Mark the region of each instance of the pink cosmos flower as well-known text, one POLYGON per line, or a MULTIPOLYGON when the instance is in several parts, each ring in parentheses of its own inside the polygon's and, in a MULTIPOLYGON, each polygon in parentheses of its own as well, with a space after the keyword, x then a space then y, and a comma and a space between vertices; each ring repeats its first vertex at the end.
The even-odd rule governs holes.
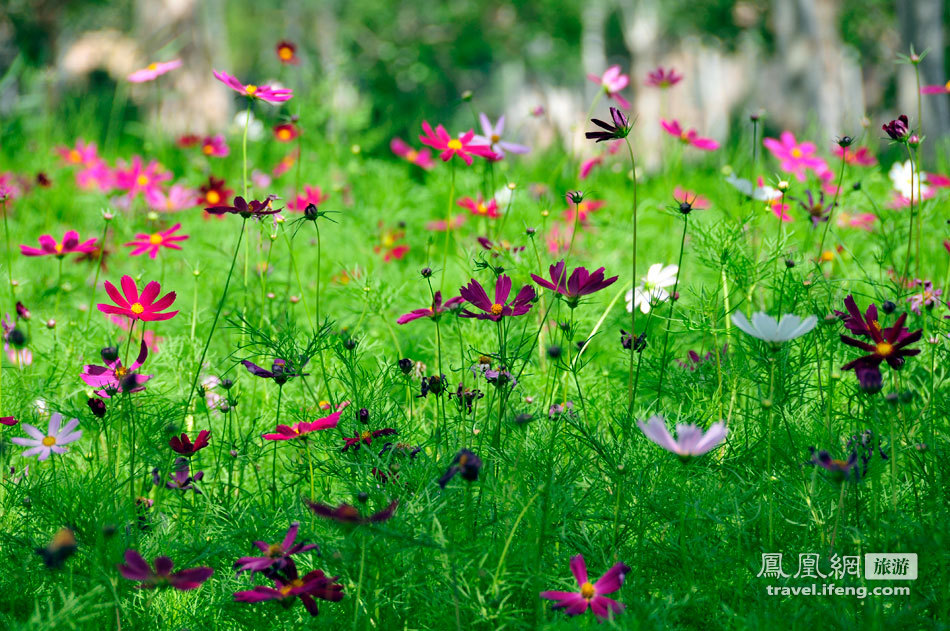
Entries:
POLYGON ((920 90, 920 94, 950 94, 950 80, 946 84, 942 85, 932 85, 922 86, 920 90))
POLYGON ((26 345, 28 340, 22 330, 18 329, 9 314, 6 314, 0 322, 2 327, 3 349, 6 352, 10 362, 21 369, 32 364, 33 357, 32 352, 26 345))
POLYGON ((305 185, 304 190, 305 194, 297 196, 297 199, 287 204, 287 209, 298 212, 303 212, 309 204, 313 204, 319 207, 324 202, 329 198, 329 194, 324 194, 322 190, 319 186, 313 187, 305 185))
POLYGON ((116 182, 115 173, 103 160, 98 160, 75 173, 75 177, 76 183, 79 188, 87 190, 97 188, 104 194, 114 189, 116 182))
POLYGON ((181 228, 181 224, 177 223, 172 227, 166 230, 149 234, 143 233, 136 234, 136 239, 124 245, 127 247, 133 247, 130 256, 137 256, 144 253, 148 253, 149 258, 154 260, 157 256, 159 251, 163 247, 176 250, 181 250, 181 248, 177 243, 188 239, 189 235, 174 235, 181 228))
POLYGON ((686 190, 678 186, 674 190, 673 197, 677 202, 689 204, 693 209, 707 209, 711 206, 709 200, 692 191, 686 190))
POLYGON ((603 163, 604 157, 603 155, 599 155, 582 162, 579 173, 579 179, 586 179, 590 174, 594 167, 598 166, 603 163))
POLYGON ((546 236, 545 240, 549 254, 553 255, 557 255, 562 252, 568 252, 569 246, 573 232, 573 225, 569 222, 562 227, 561 224, 554 223, 546 236))
POLYGON ((701 428, 693 424, 676 424, 677 439, 673 439, 665 424, 665 420, 660 416, 652 416, 647 422, 637 421, 639 427, 649 439, 661 447, 685 459, 690 457, 702 455, 716 448, 726 437, 728 430, 723 422, 716 422, 704 433, 701 428))
POLYGON ((432 221, 426 223, 426 230, 443 232, 447 230, 454 230, 459 228, 464 224, 467 219, 467 215, 463 214, 458 214, 447 222, 445 219, 432 221))
POLYGON ((867 231, 871 231, 876 220, 876 216, 872 213, 858 213, 853 215, 845 212, 839 212, 837 216, 837 223, 839 227, 848 227, 862 229, 867 231))
POLYGON ((468 209, 471 214, 488 217, 493 219, 500 216, 499 208, 497 202, 493 197, 487 204, 480 193, 477 198, 477 200, 470 197, 464 197, 457 202, 458 206, 468 209))
POLYGON ((145 194, 146 201, 150 208, 158 212, 175 212, 196 207, 195 201, 199 196, 198 192, 178 183, 170 187, 166 193, 158 189, 152 189, 145 194))
POLYGON ((941 188, 950 187, 950 177, 944 175, 933 173, 925 173, 925 179, 928 185, 935 188, 941 188))
POLYGON ((274 177, 279 177, 291 169, 294 165, 299 155, 299 149, 294 149, 283 157, 274 168, 272 172, 274 177))
POLYGON ((584 614, 589 607, 599 619, 603 620, 623 611, 625 605, 605 596, 618 591, 621 587, 625 576, 631 569, 623 563, 616 563, 599 579, 594 583, 589 582, 587 570, 583 555, 579 554, 570 559, 570 567, 579 587, 579 592, 545 591, 540 593, 540 598, 556 601, 552 608, 563 608, 569 616, 584 614))
POLYGON ((764 138, 763 145, 780 161, 782 170, 792 173, 800 181, 804 181, 806 170, 811 168, 817 175, 830 170, 824 160, 815 155, 817 149, 814 143, 808 142, 798 143, 792 133, 788 131, 783 131, 779 140, 771 138, 764 138))
POLYGON ((390 144, 390 148, 394 154, 415 165, 427 171, 432 169, 435 165, 429 149, 422 149, 417 151, 402 140, 398 138, 393 138, 390 144))
POLYGON ((918 278, 915 284, 923 288, 921 293, 915 294, 907 298, 911 309, 916 315, 921 315, 921 307, 931 308, 940 302, 940 299, 943 293, 942 289, 935 289, 932 282, 929 280, 920 281, 918 278))
POLYGON ((564 220, 568 223, 573 223, 575 218, 575 213, 579 214, 578 221, 583 224, 587 223, 590 214, 596 212, 605 206, 606 202, 601 200, 582 201, 576 205, 567 197, 569 207, 564 214, 564 220))
POLYGON ((140 344, 139 354, 130 366, 124 366, 117 354, 112 357, 108 357, 103 350, 102 358, 106 365, 102 366, 94 365, 85 365, 80 376, 83 381, 91 387, 98 388, 95 393, 102 398, 111 398, 113 394, 131 393, 143 391, 146 383, 151 379, 153 375, 142 375, 134 372, 143 365, 148 356, 147 344, 143 340, 140 344))
POLYGON ((483 134, 474 136, 474 140, 480 144, 488 145, 495 153, 498 160, 503 159, 506 151, 517 154, 522 154, 530 152, 530 148, 526 146, 509 142, 502 139, 504 128, 505 118, 503 114, 493 126, 486 114, 480 112, 479 119, 483 134))
POLYGON ((434 131, 428 121, 423 121, 422 126, 424 134, 419 136, 420 142, 436 150, 441 151, 440 158, 447 163, 452 157, 457 155, 470 167, 473 162, 472 155, 490 159, 494 158, 495 154, 488 145, 474 143, 475 132, 471 129, 456 138, 451 137, 442 125, 438 125, 434 131))
POLYGON ((121 279, 122 294, 111 282, 105 281, 104 286, 108 295, 115 302, 115 306, 101 303, 96 306, 103 313, 127 316, 130 320, 155 321, 162 321, 170 319, 176 315, 179 311, 160 313, 164 309, 170 307, 176 299, 176 292, 170 292, 159 300, 155 300, 161 290, 161 286, 158 282, 152 281, 147 284, 140 296, 135 282, 129 275, 124 275, 121 279))
POLYGON ((86 254, 95 252, 97 239, 93 238, 80 243, 80 237, 76 231, 70 230, 65 233, 61 242, 57 243, 51 235, 43 235, 38 238, 41 248, 20 245, 21 253, 26 256, 40 256, 51 255, 60 258, 73 253, 86 254))
POLYGON ((668 88, 674 86, 682 80, 683 76, 679 74, 672 68, 665 70, 662 66, 658 66, 655 70, 648 72, 647 77, 644 83, 647 87, 668 88))
POLYGON ((12 426, 17 425, 18 421, 15 417, 9 416, 11 417, 0 417, 0 424, 7 426, 12 426))
POLYGON ((629 77, 622 73, 619 65, 615 65, 608 68, 601 77, 591 74, 587 75, 588 79, 595 83, 599 83, 608 97, 614 99, 625 109, 630 109, 630 104, 619 92, 627 87, 629 83, 629 77))
POLYGON ((65 165, 70 166, 82 165, 87 167, 96 164, 99 160, 97 153, 97 147, 95 143, 85 143, 82 139, 78 139, 73 148, 65 147, 58 147, 54 149, 61 157, 65 165))
POLYGON ((201 149, 203 154, 210 157, 226 157, 229 153, 229 148, 223 135, 214 135, 216 136, 205 137, 202 142, 201 149))
POLYGON ((841 147, 836 143, 831 150, 836 157, 844 159, 849 165, 866 166, 872 166, 877 164, 877 160, 870 152, 867 147, 861 147, 854 150, 850 147, 841 147))
POLYGON ((442 296, 440 291, 436 291, 433 296, 432 306, 428 308, 415 309, 401 316, 397 320, 397 324, 401 325, 416 320, 423 318, 429 318, 435 320, 444 312, 464 302, 463 298, 459 296, 450 299, 443 303, 442 296))
POLYGON ((130 74, 127 78, 131 83, 141 83, 151 81, 164 74, 172 70, 179 68, 182 64, 181 59, 178 59, 167 62, 150 63, 146 68, 138 70, 130 74))
POLYGON ((132 158, 131 163, 127 167, 123 162, 115 171, 115 185, 118 189, 127 191, 130 200, 140 193, 147 195, 161 190, 161 184, 171 179, 173 174, 165 170, 163 166, 153 159, 145 166, 141 157, 137 155, 132 158))
POLYGON ((281 424, 276 427, 276 433, 271 433, 263 434, 263 438, 267 440, 283 441, 306 437, 311 432, 335 428, 338 424, 342 410, 339 410, 326 417, 310 422, 302 421, 292 426, 285 425, 281 424))
POLYGON ((290 89, 276 89, 266 85, 257 86, 252 84, 243 84, 235 78, 224 72, 213 71, 214 77, 232 89, 252 99, 258 99, 273 103, 285 102, 290 100, 294 92, 290 89))
POLYGON ((700 137, 695 129, 686 130, 680 126, 679 122, 675 120, 669 121, 661 119, 660 123, 666 132, 673 136, 678 138, 682 143, 690 145, 702 150, 711 151, 718 149, 719 145, 716 141, 710 138, 700 137))

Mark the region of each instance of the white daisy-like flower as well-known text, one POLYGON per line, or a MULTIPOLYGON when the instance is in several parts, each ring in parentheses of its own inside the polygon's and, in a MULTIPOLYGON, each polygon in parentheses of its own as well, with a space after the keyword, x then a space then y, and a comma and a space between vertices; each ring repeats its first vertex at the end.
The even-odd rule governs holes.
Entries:
POLYGON ((48 459, 52 453, 62 454, 69 451, 64 445, 74 442, 80 439, 82 435, 82 430, 75 430, 79 423, 78 419, 72 419, 63 426, 62 422, 63 416, 59 413, 53 413, 50 419, 48 429, 45 434, 32 425, 23 422, 22 427, 32 438, 16 437, 11 439, 13 443, 24 446, 31 447, 22 453, 23 458, 37 455, 40 461, 48 459))
POLYGON ((728 430, 724 422, 716 422, 705 432, 698 426, 694 424, 676 424, 677 439, 673 438, 666 426, 663 416, 652 416, 647 422, 637 421, 638 426, 648 438, 661 447, 683 458, 702 455, 714 449, 720 445, 728 434, 728 430))
POLYGON ((910 160, 902 162, 896 162, 892 165, 888 175, 895 189, 905 198, 910 198, 912 191, 914 199, 919 199, 921 190, 926 197, 930 192, 930 187, 925 184, 927 178, 925 173, 920 174, 921 183, 920 190, 918 190, 917 181, 917 175, 914 171, 910 160))
POLYGON ((628 291, 626 295, 627 311, 631 313, 634 307, 639 307, 642 313, 648 314, 652 307, 669 299, 670 295, 665 288, 675 286, 678 272, 678 265, 664 265, 658 262, 650 267, 640 286, 628 291))
POLYGON ((259 140, 263 137, 264 131, 264 126, 262 122, 255 117, 253 113, 243 109, 235 114, 231 127, 231 133, 239 135, 243 135, 246 124, 248 140, 253 141, 259 140))
POLYGON ((739 178, 732 173, 725 178, 727 182, 746 196, 758 201, 768 201, 782 197, 781 191, 767 185, 753 186, 752 182, 746 179, 739 178))
POLYGON ((752 337, 774 344, 785 342, 803 336, 812 330, 817 325, 817 317, 813 315, 803 319, 798 316, 790 314, 782 315, 779 321, 763 312, 757 312, 753 314, 750 322, 742 312, 736 311, 732 317, 733 323, 740 329, 752 337))

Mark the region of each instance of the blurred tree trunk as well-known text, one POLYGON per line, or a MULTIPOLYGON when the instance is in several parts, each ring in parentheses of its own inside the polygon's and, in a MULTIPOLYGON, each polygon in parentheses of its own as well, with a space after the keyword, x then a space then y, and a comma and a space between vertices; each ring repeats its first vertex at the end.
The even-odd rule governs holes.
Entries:
MULTIPOLYGON (((582 30, 581 41, 581 55, 582 66, 585 74, 601 75, 607 67, 605 32, 605 27, 608 13, 606 0, 592 0, 585 4, 581 11, 582 30)), ((588 103, 594 98, 598 87, 592 83, 585 83, 585 93, 588 103)))
POLYGON ((224 30, 223 7, 219 0, 136 0, 135 7, 136 31, 147 58, 154 61, 165 61, 177 58, 182 60, 182 67, 159 79, 160 93, 150 84, 145 84, 132 96, 148 103, 149 117, 171 136, 186 133, 207 133, 223 129, 230 122, 232 102, 230 91, 212 77, 212 63, 216 64, 214 69, 230 70, 226 61, 227 53, 224 44, 227 40, 224 30))
MULTIPOLYGON (((897 7, 899 25, 903 47, 902 53, 907 54, 912 44, 917 52, 928 51, 920 65, 921 75, 921 85, 944 84, 947 80, 944 53, 945 45, 943 29, 943 0, 898 0, 897 7)), ((933 161, 935 154, 937 143, 947 143, 950 132, 950 97, 939 95, 924 96, 922 101, 923 131, 928 140, 922 145, 925 160, 933 161)), ((902 109, 915 121, 917 114, 917 98, 916 81, 912 69, 904 69, 900 72, 899 83, 902 109)))

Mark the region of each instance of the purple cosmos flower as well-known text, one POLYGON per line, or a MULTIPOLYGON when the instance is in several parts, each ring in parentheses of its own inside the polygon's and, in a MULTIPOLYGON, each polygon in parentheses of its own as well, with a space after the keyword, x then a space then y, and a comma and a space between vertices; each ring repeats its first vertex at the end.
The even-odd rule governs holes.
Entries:
POLYGON ((233 594, 235 602, 259 602, 273 600, 278 600, 285 606, 291 606, 295 599, 299 598, 311 616, 317 616, 319 612, 315 600, 316 598, 333 602, 339 602, 343 597, 343 586, 336 583, 339 577, 327 577, 322 570, 314 570, 299 578, 296 566, 292 560, 288 560, 284 572, 287 576, 283 578, 274 578, 275 587, 257 586, 250 590, 237 592, 233 594))
POLYGON ((806 210, 814 227, 823 222, 827 222, 831 211, 837 204, 833 203, 826 204, 824 192, 820 192, 816 200, 811 190, 806 190, 807 201, 803 199, 797 200, 804 210, 806 210))
POLYGON ((490 299, 481 284, 472 279, 468 285, 460 288, 460 294, 463 299, 484 312, 485 313, 474 313, 466 309, 462 311, 461 317, 493 320, 497 323, 502 317, 511 316, 518 316, 526 314, 532 306, 531 302, 535 297, 534 289, 529 285, 523 286, 510 305, 506 303, 510 295, 512 284, 511 279, 506 275, 501 275, 496 281, 494 302, 490 299))
POLYGON ((117 564, 119 571, 124 578, 141 582, 137 587, 141 589, 154 589, 160 587, 171 587, 183 591, 196 589, 213 574, 213 569, 209 567, 197 567, 172 573, 173 563, 168 556, 160 556, 155 559, 153 570, 139 552, 130 549, 125 552, 125 564, 117 564))
POLYGON ((836 482, 840 482, 858 478, 858 472, 855 467, 856 467, 858 455, 856 451, 852 451, 846 461, 832 458, 826 450, 816 451, 816 447, 812 446, 809 449, 812 457, 809 464, 820 466, 831 474, 832 479, 836 482))
POLYGON ((398 431, 392 428, 385 428, 383 429, 371 431, 367 430, 362 432, 356 431, 353 437, 344 437, 344 445, 340 451, 345 452, 352 448, 354 451, 358 451, 362 443, 368 446, 372 445, 372 439, 382 436, 396 435, 398 431))
MULTIPOLYGON (((205 472, 199 471, 192 476, 190 470, 188 459, 183 457, 178 457, 174 463, 174 472, 170 475, 171 479, 164 485, 169 489, 175 489, 184 491, 193 490, 197 494, 202 494, 200 490, 194 486, 193 482, 200 482, 205 472)), ((161 480, 157 466, 152 472, 153 482, 157 487, 161 484, 161 480)))
POLYGON ((568 299, 568 305, 572 308, 576 307, 581 296, 592 294, 609 286, 617 280, 618 275, 605 280, 605 268, 601 267, 591 273, 584 267, 576 267, 568 278, 564 260, 549 267, 550 282, 532 273, 531 278, 539 285, 564 296, 568 299))
MULTIPOLYGON (((82 430, 75 430, 79 423, 78 419, 72 419, 62 426, 63 416, 59 413, 52 413, 46 434, 42 432, 37 428, 25 422, 20 426, 31 437, 14 437, 10 440, 15 444, 30 447, 22 453, 22 457, 38 456, 38 460, 42 461, 48 459, 52 453, 63 454, 69 450, 64 445, 74 442, 80 439, 82 435, 82 430)), ((16 423, 15 418, 12 424, 4 421, 3 425, 12 425, 16 423)))
POLYGON ((517 154, 524 154, 529 152, 530 148, 526 146, 502 140, 504 129, 505 118, 503 114, 498 120, 496 124, 492 125, 490 120, 485 113, 480 113, 479 118, 482 130, 482 135, 476 135, 472 141, 489 146, 499 159, 504 159, 506 151, 517 154))
POLYGON ((589 582, 586 566, 583 555, 578 554, 571 559, 570 567, 579 587, 579 592, 545 591, 540 593, 541 598, 556 601, 552 608, 564 608, 566 613, 571 616, 579 615, 585 613, 589 607, 600 620, 607 619, 613 614, 618 614, 624 609, 624 605, 605 596, 618 591, 621 587, 625 576, 631 569, 623 563, 618 563, 613 566, 599 579, 594 583, 589 582))
POLYGON ((646 423, 638 420, 637 424, 646 436, 656 444, 686 460, 691 457, 702 455, 714 449, 722 443, 728 432, 724 422, 716 422, 704 433, 700 427, 694 424, 676 424, 677 439, 673 438, 666 426, 665 421, 662 416, 652 416, 646 423))
POLYGON ((109 398, 115 394, 132 393, 141 391, 145 389, 145 383, 151 379, 153 375, 142 375, 135 372, 146 361, 148 354, 148 347, 143 339, 140 346, 140 352, 131 366, 123 366, 114 348, 103 349, 102 356, 105 366, 89 365, 84 366, 81 378, 88 385, 94 388, 100 388, 94 392, 102 398, 109 398))
POLYGON ((909 121, 907 116, 903 114, 898 117, 898 118, 887 123, 882 126, 883 131, 892 139, 898 142, 906 142, 909 135, 909 121))
POLYGON ((356 507, 343 503, 336 507, 314 502, 309 500, 305 500, 309 508, 317 515, 324 518, 343 523, 356 524, 362 524, 377 523, 385 521, 391 518, 398 504, 398 500, 394 500, 385 508, 375 513, 365 516, 361 515, 356 507))
POLYGON ((859 336, 870 338, 871 336, 870 329, 874 329, 880 332, 881 328, 877 306, 873 303, 868 306, 865 314, 861 314, 852 295, 848 295, 844 301, 847 312, 835 311, 835 315, 841 318, 845 328, 859 336))
POLYGON ((260 220, 263 216, 278 214, 283 209, 273 209, 270 203, 278 198, 273 195, 269 195, 263 200, 252 200, 249 202, 239 195, 234 198, 231 206, 223 205, 218 205, 205 208, 205 211, 213 215, 235 214, 240 215, 243 219, 254 218, 260 220))
POLYGON ((241 362, 251 374, 263 378, 273 379, 277 384, 281 386, 293 377, 300 377, 309 375, 309 373, 299 373, 295 372, 290 364, 284 359, 276 358, 273 362, 271 370, 265 369, 245 359, 241 362))
POLYGON ((442 304, 442 296, 440 291, 436 291, 433 296, 432 305, 430 308, 415 309, 401 316, 397 320, 397 324, 401 325, 422 318, 438 319, 442 313, 464 302, 463 297, 454 297, 442 304))
POLYGON ((476 481, 482 465, 482 461, 474 452, 463 448, 457 453, 447 471, 439 478, 438 483, 440 487, 444 489, 447 484, 455 475, 460 474, 462 478, 471 482, 476 481))
POLYGON ((263 541, 255 541, 254 545, 265 554, 261 557, 241 557, 234 564, 238 574, 245 571, 256 572, 271 572, 283 569, 291 560, 291 555, 319 548, 314 544, 295 543, 299 527, 299 522, 293 522, 287 532, 281 543, 268 544, 263 541))
POLYGON ((922 281, 918 280, 915 284, 923 286, 923 291, 908 298, 911 310, 917 315, 921 315, 921 307, 930 309, 939 303, 941 297, 943 292, 941 289, 934 289, 932 281, 928 280, 922 281))
POLYGON ((612 120, 612 124, 598 119, 591 119, 591 122, 600 127, 606 131, 601 131, 585 132, 586 139, 595 139, 597 143, 617 139, 621 139, 628 136, 632 127, 627 116, 617 108, 611 107, 609 109, 612 120))

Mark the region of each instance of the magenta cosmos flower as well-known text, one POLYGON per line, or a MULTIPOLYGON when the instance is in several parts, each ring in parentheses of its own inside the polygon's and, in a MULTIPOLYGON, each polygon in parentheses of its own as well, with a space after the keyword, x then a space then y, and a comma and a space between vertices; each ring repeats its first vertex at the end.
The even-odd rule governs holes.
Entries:
POLYGON ((313 204, 318 207, 329 198, 329 194, 325 194, 319 186, 312 187, 310 186, 304 186, 304 195, 298 195, 294 201, 290 202, 287 207, 290 211, 303 212, 309 204, 313 204))
POLYGON ((399 138, 393 138, 390 144, 390 148, 395 155, 427 171, 432 169, 435 165, 429 149, 416 150, 399 138))
POLYGON ((861 147, 854 150, 850 147, 841 147, 836 144, 832 149, 832 153, 837 157, 842 159, 847 163, 851 165, 864 166, 874 166, 877 162, 876 158, 871 154, 867 147, 861 147))
POLYGON ((142 375, 134 372, 143 365, 148 356, 148 346, 143 339, 138 356, 129 367, 123 366, 115 348, 104 349, 101 356, 106 366, 90 365, 85 365, 81 374, 81 378, 87 385, 99 389, 95 391, 99 397, 108 398, 116 394, 140 392, 145 389, 145 383, 151 379, 152 375, 142 375))
POLYGON ((299 128, 292 122, 277 124, 273 129, 273 135, 277 141, 286 143, 296 139, 299 135, 299 128))
POLYGON ((235 602, 259 602, 273 600, 280 601, 283 606, 291 606, 298 597, 312 617, 319 613, 315 598, 332 602, 339 602, 343 597, 343 586, 335 582, 340 577, 327 577, 322 570, 314 570, 299 578, 296 566, 292 560, 288 560, 283 572, 286 576, 273 579, 275 584, 274 588, 263 586, 256 586, 251 590, 237 592, 233 594, 235 602))
POLYGON ((270 569, 277 570, 283 569, 288 563, 292 555, 318 548, 316 544, 295 543, 299 527, 299 522, 293 522, 280 543, 269 544, 263 541, 255 541, 254 545, 265 554, 261 557, 241 557, 233 564, 238 574, 245 571, 256 572, 263 572, 270 569))
POLYGON ((556 609, 563 608, 568 615, 573 616, 585 613, 589 607, 600 620, 607 619, 613 614, 618 614, 624 609, 624 605, 605 596, 618 591, 621 587, 625 576, 631 569, 623 563, 618 563, 613 566, 599 579, 594 583, 589 582, 587 570, 583 555, 579 554, 570 559, 570 568, 579 586, 579 592, 545 591, 540 593, 541 598, 557 601, 552 607, 556 609))
POLYGON ((461 317, 493 320, 497 322, 503 317, 524 315, 531 309, 532 301, 535 297, 535 290, 529 285, 524 285, 510 304, 506 304, 512 288, 512 280, 506 275, 502 275, 496 280, 494 301, 490 299, 482 285, 473 279, 467 285, 460 288, 461 298, 485 313, 474 313, 466 309, 462 311, 461 317))
POLYGON ((55 147, 56 153, 60 155, 65 165, 72 166, 93 166, 99 162, 99 158, 97 154, 97 147, 95 143, 85 143, 82 139, 78 139, 73 148, 65 147, 55 147))
POLYGON ((335 428, 338 424, 342 412, 342 408, 326 417, 310 422, 302 421, 293 426, 281 425, 277 425, 275 433, 271 433, 263 434, 263 438, 267 440, 283 441, 306 437, 311 432, 335 428))
POLYGON ((166 193, 160 190, 154 190, 146 193, 146 201, 150 208, 158 212, 175 212, 195 207, 198 196, 197 191, 180 184, 175 184, 170 187, 166 193))
POLYGON ((700 137, 698 133, 695 129, 691 129, 687 130, 682 127, 679 122, 675 120, 669 121, 661 119, 661 125, 667 133, 679 139, 682 143, 687 144, 702 150, 711 151, 718 149, 719 145, 716 141, 710 138, 700 137))
POLYGON ((496 123, 493 126, 486 114, 480 112, 479 119, 483 134, 474 136, 474 140, 478 143, 488 145, 495 154, 497 159, 504 159, 506 151, 517 154, 524 154, 529 152, 530 148, 526 146, 506 141, 502 137, 504 130, 505 119, 504 115, 500 116, 496 123))
POLYGON ((780 161, 782 170, 792 173, 800 181, 805 181, 806 169, 811 169, 817 174, 828 172, 828 167, 824 160, 815 155, 817 146, 810 142, 798 143, 792 133, 788 131, 783 131, 779 140, 772 138, 764 138, 763 145, 780 161))
POLYGON ((662 416, 652 416, 647 422, 637 421, 638 426, 649 439, 661 447, 679 456, 683 459, 702 455, 712 450, 722 443, 728 432, 724 422, 716 422, 704 433, 700 427, 694 424, 676 424, 677 439, 673 438, 666 426, 665 421, 662 416))
POLYGON ((655 70, 648 72, 647 77, 644 83, 647 87, 668 88, 674 86, 682 80, 683 76, 677 73, 674 68, 665 69, 659 65, 655 70))
POLYGON ((100 311, 107 314, 124 315, 132 320, 153 321, 162 321, 170 319, 176 315, 178 311, 161 313, 163 310, 171 306, 176 298, 176 292, 170 292, 158 300, 155 300, 161 290, 161 285, 154 281, 149 282, 140 295, 134 279, 125 274, 121 279, 122 294, 110 281, 105 281, 104 286, 109 297, 114 301, 115 305, 101 303, 96 306, 100 311))
POLYGON ((162 165, 154 160, 145 165, 140 155, 132 158, 131 162, 127 167, 124 163, 114 171, 114 182, 117 189, 127 191, 130 199, 141 193, 147 196, 161 190, 162 183, 171 179, 173 175, 164 169, 162 165))
POLYGON ((126 78, 133 83, 141 83, 151 81, 164 74, 172 70, 179 68, 182 64, 180 58, 173 61, 152 63, 145 68, 133 72, 126 78))
POLYGON ((601 76, 590 74, 587 75, 588 79, 595 83, 600 84, 606 95, 610 98, 614 99, 625 109, 630 109, 630 104, 619 92, 627 87, 629 83, 629 77, 622 73, 619 65, 610 66, 601 76))
POLYGON ((157 232, 150 234, 138 233, 133 241, 125 244, 125 247, 133 247, 129 256, 135 256, 147 253, 150 259, 155 259, 159 251, 163 247, 176 250, 181 250, 181 248, 177 243, 188 239, 189 235, 174 235, 181 228, 181 224, 177 223, 172 227, 164 231, 157 232))
POLYGON ((51 235, 43 235, 38 238, 40 249, 20 244, 21 253, 26 256, 42 256, 51 255, 60 258, 73 253, 88 254, 96 251, 96 238, 81 242, 77 231, 70 230, 65 233, 62 242, 57 242, 51 235))
POLYGON ((141 589, 154 589, 160 587, 170 587, 183 591, 196 589, 213 574, 213 569, 209 567, 198 567, 171 573, 174 565, 170 558, 166 556, 156 557, 153 570, 139 552, 129 549, 124 554, 125 564, 117 564, 120 574, 126 579, 141 582, 137 587, 141 589))
POLYGON ((439 124, 434 131, 428 121, 423 121, 422 126, 424 133, 418 137, 423 144, 441 152, 440 157, 445 163, 457 154, 469 167, 473 162, 472 155, 490 159, 494 158, 495 154, 488 145, 475 143, 473 142, 475 135, 473 130, 469 130, 457 138, 450 136, 443 126, 439 124))
POLYGON ((469 210, 471 214, 490 218, 494 219, 500 216, 499 208, 497 202, 494 198, 487 202, 484 199, 480 193, 477 198, 465 197, 458 201, 456 205, 469 210))
POLYGON ((214 77, 232 89, 252 99, 258 99, 272 103, 285 102, 291 99, 294 92, 290 89, 276 89, 266 85, 257 86, 252 84, 243 84, 235 78, 224 72, 217 71, 213 71, 214 77))
POLYGON ((201 145, 201 150, 204 155, 211 157, 225 157, 229 155, 229 148, 223 135, 216 135, 203 138, 201 145))
POLYGON ((947 83, 940 85, 928 85, 921 87, 920 92, 922 94, 950 94, 950 81, 947 81, 947 83))
POLYGON ((531 274, 532 279, 539 285, 564 296, 568 299, 568 305, 572 308, 576 307, 581 296, 592 294, 609 286, 617 280, 618 275, 605 280, 605 268, 601 267, 591 273, 584 267, 576 267, 568 278, 565 261, 561 259, 559 263, 550 266, 549 271, 550 281, 546 280, 535 274, 531 274))
POLYGON ((454 297, 443 303, 442 296, 440 291, 436 291, 433 296, 432 305, 430 308, 415 309, 401 316, 397 320, 397 324, 401 325, 416 320, 423 318, 438 319, 442 313, 464 302, 462 297, 454 297))

